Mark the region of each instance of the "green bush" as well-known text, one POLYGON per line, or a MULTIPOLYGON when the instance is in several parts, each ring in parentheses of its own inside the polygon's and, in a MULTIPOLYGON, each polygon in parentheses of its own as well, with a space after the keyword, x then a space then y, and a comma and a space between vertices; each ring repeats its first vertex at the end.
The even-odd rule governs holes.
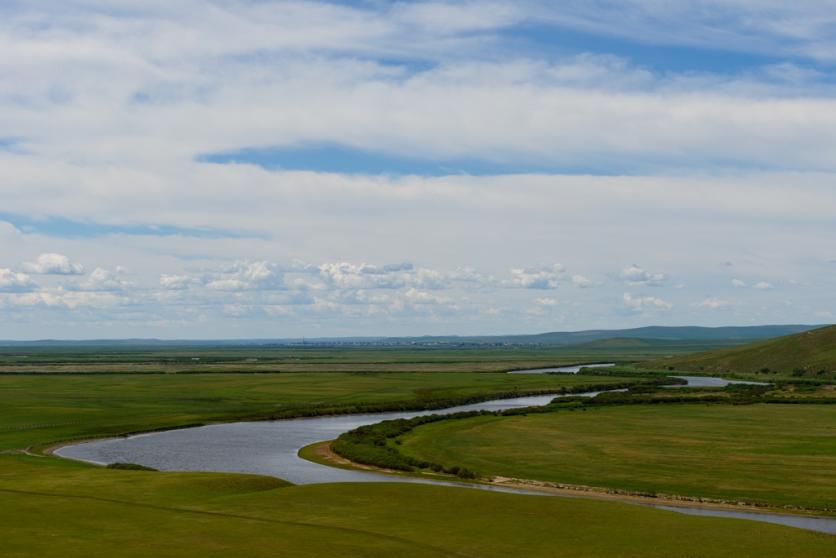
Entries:
POLYGON ((117 462, 115 463, 109 464, 105 467, 108 469, 124 470, 141 471, 151 471, 155 472, 158 471, 157 469, 150 467, 132 463, 117 462))

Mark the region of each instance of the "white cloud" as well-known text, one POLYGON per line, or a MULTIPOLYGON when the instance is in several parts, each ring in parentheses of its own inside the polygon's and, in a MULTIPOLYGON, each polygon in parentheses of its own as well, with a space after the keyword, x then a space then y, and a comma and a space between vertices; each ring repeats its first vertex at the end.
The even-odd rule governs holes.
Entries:
POLYGON ((84 267, 80 264, 73 263, 67 256, 55 253, 46 253, 40 255, 35 262, 24 263, 24 268, 31 273, 54 275, 79 275, 84 273, 84 267))
POLYGON ((641 297, 642 296, 635 297, 629 293, 624 293, 622 298, 625 305, 629 308, 635 311, 641 311, 650 309, 663 310, 669 310, 673 308, 673 305, 660 298, 651 296, 641 297))
POLYGON ((112 271, 98 266, 79 286, 81 290, 88 291, 121 291, 131 286, 131 284, 120 277, 121 270, 112 271))
POLYGON ((320 275, 329 284, 339 288, 357 289, 362 288, 401 288, 407 285, 407 272, 412 271, 412 266, 395 266, 391 268, 377 266, 364 263, 356 264, 345 262, 326 263, 319 266, 320 275))
POLYGON ((16 272, 6 268, 0 268, 0 292, 23 292, 35 289, 37 286, 33 280, 27 274, 16 272))
POLYGON ((666 279, 666 275, 662 273, 654 273, 648 272, 634 264, 624 268, 621 273, 621 278, 631 286, 657 286, 662 284, 666 279))
POLYGON ((210 289, 222 291, 267 290, 281 289, 285 287, 283 275, 275 264, 267 261, 257 261, 255 262, 243 262, 236 264, 224 272, 218 274, 207 281, 206 286, 210 289))
POLYGON ((413 304, 430 304, 434 305, 445 304, 450 301, 447 298, 438 296, 424 291, 420 291, 414 288, 409 288, 404 294, 404 299, 413 304))
POLYGON ((731 51, 754 52, 772 56, 781 55, 800 56, 826 60, 834 59, 832 29, 836 22, 836 18, 832 14, 832 3, 813 0, 789 3, 778 0, 763 0, 756 2, 745 0, 706 0, 663 3, 652 0, 631 0, 624 2, 577 2, 560 4, 560 9, 549 9, 552 4, 539 0, 526 4, 533 9, 541 8, 538 17, 578 29, 636 40, 653 44, 701 47, 731 51))
POLYGON ((714 310, 728 307, 731 304, 726 300, 714 297, 708 297, 693 305, 702 308, 706 308, 714 310))
POLYGON ((0 307, 29 309, 34 308, 61 309, 74 310, 84 308, 92 308, 111 309, 125 301, 115 294, 107 292, 75 292, 56 289, 49 291, 37 291, 3 295, 0 299, 0 307))
POLYGON ((510 270, 512 278, 510 284, 512 286, 528 289, 554 289, 558 287, 559 282, 565 275, 565 268, 560 264, 554 264, 550 266, 518 268, 513 268, 510 270))
POLYGON ((458 270, 448 273, 444 273, 437 270, 422 267, 416 268, 411 263, 389 264, 380 266, 364 263, 336 262, 322 264, 318 267, 320 276, 331 288, 348 289, 397 289, 407 287, 415 287, 421 289, 442 289, 451 287, 451 281, 480 282, 482 277, 472 271, 458 270))
POLYGON ((200 284, 199 280, 188 275, 162 274, 159 279, 159 283, 163 288, 171 290, 184 290, 193 285, 200 284))
POLYGON ((678 293, 618 300, 624 286, 665 285, 665 274, 631 265, 623 276, 614 264, 641 247, 645 264, 723 301, 735 292, 716 262, 734 261, 734 273, 754 289, 765 276, 775 285, 803 281, 792 311, 768 303, 775 292, 734 302, 743 320, 811 322, 836 285, 819 263, 831 258, 836 229, 836 93, 827 72, 803 58, 833 58, 832 17, 820 2, 602 2, 476 1, 407 3, 221 2, 209 10, 198 0, 165 3, 128 0, 117 9, 100 1, 15 3, 0 17, 0 157, 4 218, 0 231, 4 265, 50 256, 0 274, 3 303, 18 321, 4 326, 9 335, 59 335, 69 330, 145 336, 149 328, 168 327, 168 334, 224 336, 234 316, 238 334, 355 333, 507 330, 555 326, 556 321, 525 314, 530 295, 519 288, 554 289, 561 283, 590 289, 567 289, 560 300, 568 328, 642 325, 647 316, 617 309, 672 309, 663 318, 678 323, 713 320, 678 293), (684 44, 768 52, 773 64, 715 73, 665 70, 612 54, 544 54, 498 32, 521 21, 546 23, 660 44, 684 44), (316 145, 322 142, 435 162, 450 175, 433 177, 268 171, 251 165, 217 165, 194 161, 200 154, 254 147, 316 145), (455 159, 482 160, 516 169, 581 168, 607 176, 535 174, 469 176, 455 159), (536 267, 557 249, 568 269, 618 280, 600 284, 556 266, 536 267), (51 217, 90 230, 90 235, 47 234, 51 217), (81 274, 80 264, 60 254, 84 254, 92 276, 68 280, 53 273, 81 274), (131 261, 131 286, 114 268, 131 261), (421 264, 358 264, 406 260, 421 264), (138 227, 161 235, 132 235, 138 227), (21 272, 38 273, 38 285, 21 272))
MULTIPOLYGON (((761 281, 751 285, 752 288, 762 290, 767 290, 775 287, 770 283, 765 281, 761 281)), ((736 288, 744 288, 748 286, 747 282, 737 279, 732 279, 731 284, 736 288)))
POLYGON ((577 274, 571 276, 571 281, 573 285, 579 288, 588 288, 593 286, 593 282, 585 276, 577 274))

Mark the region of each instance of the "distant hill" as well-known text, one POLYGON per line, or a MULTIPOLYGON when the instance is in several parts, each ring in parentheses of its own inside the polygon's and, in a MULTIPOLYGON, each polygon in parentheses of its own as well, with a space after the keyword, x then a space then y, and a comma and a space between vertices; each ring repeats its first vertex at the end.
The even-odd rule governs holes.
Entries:
POLYGON ((701 327, 697 326, 681 326, 677 327, 651 326, 621 330, 591 330, 575 332, 558 332, 527 336, 530 341, 534 341, 544 344, 576 344, 598 340, 619 338, 624 339, 634 339, 680 341, 707 341, 726 340, 747 341, 763 339, 791 334, 812 329, 817 326, 799 325, 766 325, 762 326, 701 327))
POLYGON ((647 349, 656 351, 663 350, 670 350, 680 352, 695 352, 742 345, 748 342, 740 339, 713 339, 683 340, 661 339, 631 338, 618 338, 602 339, 568 346, 567 348, 580 351, 608 350, 615 351, 623 351, 647 349))
POLYGON ((801 376, 832 376, 836 368, 836 326, 827 326, 821 328, 765 341, 748 344, 744 346, 646 362, 642 367, 673 367, 677 370, 752 373, 764 372, 790 374, 801 376))
POLYGON ((674 342, 713 345, 738 344, 811 330, 821 326, 801 325, 766 325, 762 326, 716 327, 682 326, 676 327, 654 326, 616 330, 590 330, 570 332, 554 332, 526 335, 388 337, 359 337, 214 340, 170 340, 148 339, 77 340, 0 341, 0 347, 83 348, 117 348, 122 349, 172 347, 240 347, 327 346, 342 347, 409 346, 432 347, 493 346, 526 346, 569 347, 609 340, 615 345, 639 346, 643 343, 649 346, 659 346, 674 342))

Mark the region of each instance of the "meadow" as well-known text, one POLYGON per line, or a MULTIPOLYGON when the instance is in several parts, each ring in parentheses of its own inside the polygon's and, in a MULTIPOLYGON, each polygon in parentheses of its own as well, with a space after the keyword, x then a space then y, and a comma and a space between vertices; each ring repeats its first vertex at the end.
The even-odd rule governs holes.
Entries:
MULTIPOLYGON (((833 536, 755 522, 688 516, 616 502, 491 493, 479 490, 405 484, 334 484, 294 486, 273 477, 211 473, 171 473, 108 469, 41 454, 42 450, 57 442, 213 422, 389 409, 430 409, 449 404, 517 394, 574 391, 648 381, 640 375, 512 375, 489 371, 578 362, 541 350, 507 350, 497 359, 493 350, 477 351, 353 351, 282 351, 281 372, 247 373, 245 369, 268 356, 202 352, 196 358, 190 350, 174 355, 169 351, 141 357, 110 354, 97 363, 93 353, 65 361, 61 355, 45 354, 37 364, 5 362, 15 370, 0 375, 0 534, 3 557, 143 556, 180 557, 221 555, 266 556, 428 556, 504 557, 519 553, 536 557, 616 556, 669 557, 824 557, 833 547, 833 536), (284 371, 294 358, 308 367, 308 372, 284 371), (162 372, 147 369, 119 372, 120 367, 159 367, 162 372), (193 360, 232 359, 195 365, 193 360), (341 364, 353 372, 334 372, 341 364), (403 365, 421 371, 403 372, 403 365)), ((29 360, 20 353, 6 359, 29 360)), ((611 412, 609 408, 575 415, 611 412)))
POLYGON ((569 365, 581 362, 626 362, 694 352, 729 345, 721 340, 671 342, 629 340, 623 343, 603 342, 580 347, 538 346, 474 346, 433 348, 425 347, 329 347, 307 346, 275 347, 268 346, 216 347, 197 346, 151 347, 96 347, 0 347, 0 374, 23 373, 202 373, 349 372, 496 372, 517 369, 569 365))
POLYGON ((523 416, 487 416, 443 421, 420 426, 398 439, 400 451, 407 456, 436 463, 465 467, 482 476, 501 476, 621 490, 630 492, 687 496, 836 511, 836 405, 773 404, 734 405, 726 404, 658 404, 619 406, 586 406, 578 409, 523 416))
POLYGON ((623 503, 494 493, 470 489, 400 484, 345 484, 289 486, 277 479, 248 475, 140 472, 103 469, 50 458, 0 455, 0 529, 4 557, 77 557, 100 556, 181 558, 210 556, 297 557, 503 557, 516 554, 534 557, 646 557, 673 558, 712 557, 805 558, 830 556, 835 542, 832 536, 755 522, 688 516, 623 503))

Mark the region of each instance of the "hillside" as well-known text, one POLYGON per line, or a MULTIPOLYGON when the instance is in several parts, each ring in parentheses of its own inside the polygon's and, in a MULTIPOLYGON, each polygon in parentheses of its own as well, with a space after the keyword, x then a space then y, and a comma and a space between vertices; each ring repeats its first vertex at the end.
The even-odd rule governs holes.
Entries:
POLYGON ((774 339, 749 344, 744 346, 652 361, 642 364, 646 368, 665 368, 672 367, 677 370, 716 372, 759 373, 779 373, 800 376, 832 376, 836 370, 836 326, 827 326, 821 328, 774 339))

